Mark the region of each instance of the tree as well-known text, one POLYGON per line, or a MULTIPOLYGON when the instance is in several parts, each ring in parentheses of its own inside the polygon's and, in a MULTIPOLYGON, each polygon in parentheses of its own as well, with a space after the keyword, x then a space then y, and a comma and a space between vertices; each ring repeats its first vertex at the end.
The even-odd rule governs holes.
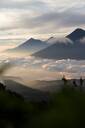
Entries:
POLYGON ((3 80, 2 79, 2 78, 8 69, 10 68, 11 64, 9 63, 3 63, 5 64, 1 64, 0 69, 0 89, 3 90, 6 88, 6 87, 3 80))

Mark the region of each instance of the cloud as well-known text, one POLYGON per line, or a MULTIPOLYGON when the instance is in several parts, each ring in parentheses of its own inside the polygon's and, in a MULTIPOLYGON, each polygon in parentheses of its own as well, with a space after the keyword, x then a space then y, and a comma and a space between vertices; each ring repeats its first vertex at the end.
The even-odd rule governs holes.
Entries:
POLYGON ((73 73, 77 73, 75 74, 80 73, 82 72, 83 74, 85 71, 84 67, 85 69, 84 61, 68 60, 60 60, 56 61, 52 61, 51 63, 45 64, 42 66, 43 69, 54 72, 66 72, 72 74, 73 73))
POLYGON ((81 39, 80 38, 80 42, 85 44, 85 37, 81 39))
POLYGON ((0 22, 0 29, 3 30, 10 30, 17 29, 15 30, 23 29, 27 30, 28 28, 28 32, 32 31, 32 32, 36 34, 36 33, 43 34, 56 33, 61 29, 63 30, 67 28, 76 27, 83 25, 84 27, 85 23, 85 14, 81 12, 80 13, 75 11, 75 9, 71 9, 70 11, 66 10, 62 12, 50 12, 42 14, 41 12, 41 14, 31 15, 31 11, 29 14, 29 12, 23 13, 25 12, 21 13, 13 12, 12 13, 8 12, 6 14, 6 12, 0 15, 2 18, 0 22), (6 21, 6 25, 5 23, 6 21))
MULTIPOLYGON (((85 9, 85 1, 83 0, 82 1, 78 0, 77 1, 71 0, 54 0, 34 0, 36 1, 30 0, 1 0, 0 3, 0 18, 1 16, 0 25, 0 33, 4 33, 4 36, 8 35, 9 32, 13 34, 13 35, 17 35, 15 34, 18 33, 17 36, 24 35, 23 32, 26 34, 34 36, 35 34, 38 38, 38 36, 46 36, 58 35, 56 34, 62 35, 66 33, 74 28, 81 26, 84 27, 85 25, 85 13, 84 15, 85 9)), ((10 36, 11 38, 11 35, 10 36)))
MULTIPOLYGON (((66 76, 77 78, 79 78, 81 75, 82 73, 82 76, 85 76, 85 61, 83 60, 84 61, 71 60, 67 59, 69 60, 57 60, 41 59, 37 59, 33 57, 22 57, 18 56, 7 57, 5 56, 7 55, 0 57, 1 58, 3 59, 0 59, 0 64, 3 63, 8 63, 8 62, 12 64, 13 66, 12 70, 11 71, 12 74, 16 75, 18 74, 21 77, 25 77, 23 76, 27 77, 29 74, 29 78, 30 76, 29 72, 32 72, 32 76, 36 78, 34 79, 38 79, 40 78, 41 75, 43 80, 44 79, 48 77, 49 75, 51 79, 57 79, 57 76, 61 78, 63 74, 66 74, 66 76), (36 73, 38 73, 38 77, 37 75, 36 73), (15 73, 17 72, 17 74, 15 73), (40 73, 40 76, 39 75, 40 73)), ((10 74, 9 72, 8 74, 10 74)))
POLYGON ((47 43, 51 44, 56 43, 65 43, 65 44, 69 43, 73 44, 72 40, 71 40, 67 38, 60 38, 52 37, 48 39, 47 42, 47 43))
POLYGON ((23 10, 32 11, 34 9, 36 11, 42 10, 43 9, 40 9, 44 7, 46 11, 48 8, 48 7, 46 3, 41 0, 42 1, 38 0, 34 0, 36 1, 30 0, 16 0, 18 1, 14 0, 10 0, 6 1, 5 0, 1 0, 0 3, 0 10, 12 10, 13 11, 17 10, 20 11, 18 10, 23 11, 23 10))

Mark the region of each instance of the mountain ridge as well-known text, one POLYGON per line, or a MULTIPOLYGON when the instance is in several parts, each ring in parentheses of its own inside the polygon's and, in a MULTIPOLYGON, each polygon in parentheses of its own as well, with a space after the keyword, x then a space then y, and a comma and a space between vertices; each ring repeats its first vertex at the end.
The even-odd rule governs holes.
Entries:
POLYGON ((73 41, 77 41, 80 40, 80 39, 85 37, 85 30, 80 28, 78 28, 76 29, 68 35, 65 37, 68 38, 73 41))
POLYGON ((48 47, 43 50, 40 51, 33 54, 31 55, 33 56, 41 58, 54 59, 79 59, 77 60, 81 59, 85 59, 85 55, 84 57, 85 51, 85 44, 80 42, 81 39, 85 37, 85 31, 82 29, 77 29, 75 30, 70 34, 65 37, 67 38, 73 42, 72 44, 67 42, 67 44, 63 43, 55 43, 52 45, 48 47))
POLYGON ((83 43, 81 43, 81 41, 85 36, 85 30, 81 29, 82 28, 78 28, 76 29, 72 32, 69 34, 62 40, 61 39, 57 40, 57 38, 52 37, 51 36, 48 40, 44 41, 37 39, 31 38, 15 48, 8 50, 8 52, 22 52, 26 53, 24 52, 30 53, 27 55, 29 55, 41 58, 54 59, 69 59, 67 58, 72 59, 85 59, 85 55, 84 57, 85 51, 85 44, 83 43))
POLYGON ((27 52, 31 54, 34 52, 36 52, 47 47, 49 45, 44 41, 42 41, 38 39, 31 38, 29 39, 20 45, 12 49, 9 49, 5 51, 8 52, 27 52))

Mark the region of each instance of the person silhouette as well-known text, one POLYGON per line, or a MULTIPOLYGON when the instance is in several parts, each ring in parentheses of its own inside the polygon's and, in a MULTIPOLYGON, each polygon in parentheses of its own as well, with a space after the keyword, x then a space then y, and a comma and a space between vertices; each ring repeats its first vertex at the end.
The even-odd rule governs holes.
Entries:
POLYGON ((66 80, 65 76, 63 76, 62 80, 64 83, 64 85, 67 85, 67 78, 66 80))
POLYGON ((82 77, 80 77, 80 90, 82 90, 84 79, 83 81, 82 77))
POLYGON ((77 86, 76 80, 73 80, 73 83, 74 87, 78 87, 77 86))

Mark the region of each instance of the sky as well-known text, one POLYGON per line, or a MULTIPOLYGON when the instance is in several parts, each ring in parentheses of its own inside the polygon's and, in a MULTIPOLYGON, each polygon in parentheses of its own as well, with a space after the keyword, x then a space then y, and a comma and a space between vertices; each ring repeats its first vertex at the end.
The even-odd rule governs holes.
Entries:
POLYGON ((66 35, 72 31, 76 28, 81 28, 85 29, 85 0, 43 0, 0 0, 0 48, 4 48, 9 47, 7 46, 13 47, 18 44, 31 37, 43 39, 53 36, 61 37, 66 35))

